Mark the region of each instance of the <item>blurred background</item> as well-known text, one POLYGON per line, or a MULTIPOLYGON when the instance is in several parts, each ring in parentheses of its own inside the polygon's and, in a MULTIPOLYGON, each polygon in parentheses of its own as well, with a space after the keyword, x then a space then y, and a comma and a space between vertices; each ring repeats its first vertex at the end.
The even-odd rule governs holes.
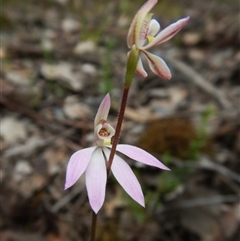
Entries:
MULTIPOLYGON (((91 221, 91 211, 86 194, 84 178, 67 191, 63 190, 67 163, 71 154, 77 150, 93 145, 93 120, 101 99, 109 91, 113 101, 109 119, 111 124, 115 127, 125 69, 127 48, 126 43, 127 32, 132 19, 144 1, 70 0, 31 0, 25 1, 9 0, 1 2, 1 45, 0 49, 1 67, 1 162, 1 189, 0 220, 2 241, 74 241, 88 240, 91 221)), ((240 55, 239 46, 239 2, 235 0, 160 0, 152 12, 163 28, 185 16, 191 16, 189 24, 171 40, 151 50, 165 60, 171 70, 173 77, 171 81, 164 81, 150 72, 147 78, 135 77, 131 90, 120 142, 136 145, 150 152, 171 168, 171 172, 164 171, 140 165, 128 159, 141 184, 145 195, 146 205, 145 209, 131 200, 112 176, 108 182, 107 187, 106 201, 98 216, 97 241, 237 241, 240 237, 240 204, 239 195, 240 173, 240 137, 239 114, 240 83, 239 66, 240 55)))

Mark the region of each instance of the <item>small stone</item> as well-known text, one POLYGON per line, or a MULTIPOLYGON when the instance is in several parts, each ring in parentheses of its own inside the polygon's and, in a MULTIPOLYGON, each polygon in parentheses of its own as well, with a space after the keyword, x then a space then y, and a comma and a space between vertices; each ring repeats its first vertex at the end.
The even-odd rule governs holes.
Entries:
POLYGON ((188 91, 184 88, 174 87, 172 87, 168 90, 172 105, 173 105, 173 107, 177 108, 181 103, 182 102, 185 100, 188 94, 188 91))
POLYGON ((91 112, 90 108, 86 105, 80 102, 76 96, 70 96, 66 98, 64 103, 63 110, 64 114, 70 119, 74 120, 75 119, 87 119, 91 116, 91 112))
POLYGON ((32 168, 27 161, 23 160, 19 161, 18 161, 15 167, 14 174, 14 176, 13 177, 16 182, 18 182, 22 180, 27 176, 32 173, 33 169, 32 168))
POLYGON ((76 20, 71 18, 67 18, 63 20, 62 24, 61 28, 62 26, 63 31, 70 32, 75 32, 79 30, 80 28, 80 23, 76 20))
POLYGON ((26 140, 27 136, 27 133, 26 126, 24 123, 13 117, 6 117, 2 119, 0 123, 1 128, 1 132, 0 134, 5 141, 11 144, 18 143, 16 142, 21 141, 26 140))
POLYGON ((14 174, 15 174, 14 177, 15 181, 19 181, 23 179, 26 176, 31 174, 33 170, 29 163, 27 161, 23 160, 19 161, 18 161, 15 167, 14 174))
POLYGON ((48 39, 43 39, 42 42, 42 47, 44 51, 50 52, 54 50, 54 47, 52 41, 51 41, 48 39))
POLYGON ((79 55, 83 55, 88 53, 92 53, 92 52, 96 51, 96 47, 95 42, 91 41, 83 41, 85 42, 81 42, 77 44, 74 50, 74 54, 79 55))
POLYGON ((201 35, 199 33, 189 32, 187 34, 186 32, 183 36, 183 41, 185 44, 190 45, 192 46, 197 44, 201 39, 201 35))
POLYGON ((13 70, 15 71, 10 71, 6 73, 6 79, 13 84, 21 86, 29 86, 30 82, 30 79, 25 76, 21 71, 17 71, 13 70))
POLYGON ((79 74, 73 71, 73 67, 71 64, 63 62, 61 62, 61 63, 53 65, 47 64, 46 63, 42 64, 41 68, 41 72, 44 77, 49 80, 59 80, 72 89, 76 91, 82 90, 83 86, 81 81, 79 81, 80 77, 79 74))
POLYGON ((197 61, 202 60, 205 58, 206 58, 206 54, 205 53, 203 50, 200 50, 196 48, 193 48, 189 50, 189 54, 188 52, 190 58, 194 60, 199 60, 197 61))
POLYGON ((20 160, 22 161, 18 161, 15 167, 15 171, 20 174, 25 175, 31 174, 32 172, 32 168, 28 162, 24 160, 20 160))
POLYGON ((123 15, 119 17, 117 22, 117 26, 120 28, 124 28, 128 26, 130 21, 128 17, 127 19, 127 17, 123 15))
POLYGON ((95 76, 97 72, 96 67, 94 65, 86 63, 87 64, 83 64, 81 67, 82 72, 83 72, 92 76, 95 76))

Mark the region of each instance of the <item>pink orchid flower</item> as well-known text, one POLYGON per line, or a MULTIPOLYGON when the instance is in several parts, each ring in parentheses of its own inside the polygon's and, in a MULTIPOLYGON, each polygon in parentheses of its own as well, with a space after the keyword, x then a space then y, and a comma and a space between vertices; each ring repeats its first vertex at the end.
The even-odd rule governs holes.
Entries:
MULTIPOLYGON (((168 67, 163 59, 155 55, 148 52, 147 50, 166 41, 170 39, 186 25, 190 17, 188 17, 181 19, 165 28, 164 30, 160 31, 160 24, 154 19, 152 19, 152 14, 148 12, 157 4, 157 0, 148 0, 139 10, 135 16, 130 26, 127 38, 127 44, 130 49, 134 46, 142 53, 146 56, 150 69, 157 75, 162 78, 169 80, 171 77, 171 73, 168 67)), ((146 71, 144 70, 141 58, 139 58, 136 72, 141 76, 145 78, 147 75, 146 71)))
MULTIPOLYGON (((112 126, 108 124, 107 119, 111 103, 110 96, 108 93, 102 101, 100 105, 94 121, 95 146, 83 149, 76 152, 71 156, 67 167, 65 189, 67 189, 76 183, 76 182, 85 171, 86 187, 90 204, 94 212, 97 213, 104 203, 107 178, 107 173, 106 164, 109 158, 111 146, 111 139, 114 137, 115 131, 112 126)), ((144 196, 140 185, 135 175, 128 164, 119 156, 116 153, 111 168, 112 173, 123 188, 133 199, 141 205, 144 206, 144 196)), ((143 150, 137 147, 129 145, 119 144, 117 147, 117 151, 139 162, 166 170, 170 170, 166 166, 150 154, 143 150)))

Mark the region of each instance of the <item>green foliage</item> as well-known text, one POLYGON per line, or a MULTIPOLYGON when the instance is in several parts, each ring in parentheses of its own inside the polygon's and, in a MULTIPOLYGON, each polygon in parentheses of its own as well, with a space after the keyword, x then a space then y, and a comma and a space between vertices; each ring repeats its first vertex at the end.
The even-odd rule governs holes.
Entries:
MULTIPOLYGON (((164 171, 155 178, 157 178, 156 185, 156 189, 152 190, 145 190, 145 196, 147 195, 146 205, 153 211, 157 206, 161 205, 161 198, 175 190, 183 183, 188 176, 194 172, 193 168, 175 166, 172 161, 172 157, 180 158, 185 161, 192 160, 197 160, 203 151, 209 138, 207 132, 209 120, 215 115, 215 110, 212 106, 208 106, 205 111, 201 114, 199 126, 195 129, 193 127, 190 122, 188 122, 177 117, 172 117, 168 119, 155 121, 148 127, 146 129, 139 141, 138 145, 149 152, 154 153, 161 156, 161 159, 164 164, 171 168, 171 172, 164 171), (155 133, 161 133, 161 135, 155 135, 155 133)), ((141 221, 146 217, 142 214, 141 209, 133 204, 132 203, 131 208, 139 221, 141 221)))
MULTIPOLYGON (((131 210, 138 224, 143 223, 143 222, 146 218, 147 215, 146 212, 145 208, 144 208, 136 202, 130 198, 129 199, 129 195, 128 197, 124 198, 128 200, 128 203, 129 207, 131 210)), ((146 200, 146 194, 145 196, 145 202, 146 200)), ((126 194, 125 193, 124 191, 124 194, 125 195, 128 195, 126 194)))
POLYGON ((105 94, 106 93, 111 92, 112 88, 113 88, 112 77, 112 69, 113 67, 111 59, 113 48, 114 50, 115 44, 116 44, 114 39, 113 38, 109 38, 107 41, 107 45, 105 49, 105 53, 103 55, 102 66, 101 70, 102 74, 102 80, 99 84, 99 88, 100 92, 105 94))
POLYGON ((49 64, 53 64, 54 62, 53 52, 48 50, 45 48, 44 47, 42 42, 42 50, 44 62, 49 64))
MULTIPOLYGON (((205 110, 200 117, 200 124, 196 132, 196 134, 195 138, 190 141, 189 145, 189 149, 187 154, 184 159, 187 160, 194 160, 198 159, 202 152, 203 147, 205 146, 208 138, 207 132, 207 128, 209 120, 215 115, 215 110, 212 106, 208 106, 205 110)), ((159 175, 157 190, 158 190, 158 199, 174 190, 180 185, 184 182, 184 178, 194 171, 190 168, 184 167, 172 167, 170 172, 165 171, 159 175)), ((162 160, 167 166, 171 166, 171 153, 167 152, 163 155, 162 156, 162 160)))
POLYGON ((164 164, 169 167, 171 167, 171 168, 171 171, 166 171, 162 172, 158 179, 158 184, 157 189, 159 194, 159 198, 170 192, 174 190, 182 183, 182 179, 185 175, 187 171, 186 169, 184 170, 181 168, 172 167, 171 166, 172 162, 171 161, 172 157, 170 153, 168 152, 166 152, 162 157, 161 159, 164 164))
MULTIPOLYGON (((204 147, 206 144, 208 139, 207 130, 208 123, 211 118, 215 115, 215 110, 212 106, 208 106, 205 110, 200 117, 200 124, 196 132, 196 134, 195 138, 191 140, 189 144, 189 148, 187 153, 183 159, 186 160, 197 160, 200 156, 204 147)), ((185 167, 173 167, 172 169, 171 167, 171 172, 168 172, 164 171, 159 177, 159 183, 158 187, 159 195, 164 195, 176 189, 184 180, 189 174, 193 172, 193 170, 189 168, 185 167)), ((171 166, 171 154, 168 152, 164 152, 166 153, 162 156, 162 160, 167 166, 171 166)))
POLYGON ((176 189, 182 182, 181 177, 175 172, 177 171, 176 169, 170 172, 164 172, 159 175, 158 184, 157 189, 159 194, 159 198, 176 189))
POLYGON ((51 80, 47 82, 48 93, 49 93, 58 98, 61 98, 65 96, 66 95, 66 91, 67 91, 65 87, 61 85, 56 81, 55 80, 51 80))
POLYGON ((195 160, 199 158, 201 154, 202 150, 205 145, 207 141, 208 136, 207 135, 207 128, 209 120, 215 115, 215 110, 212 106, 208 106, 210 107, 207 107, 200 117, 200 124, 197 130, 196 137, 190 142, 189 146, 189 150, 187 155, 186 156, 187 159, 195 160))

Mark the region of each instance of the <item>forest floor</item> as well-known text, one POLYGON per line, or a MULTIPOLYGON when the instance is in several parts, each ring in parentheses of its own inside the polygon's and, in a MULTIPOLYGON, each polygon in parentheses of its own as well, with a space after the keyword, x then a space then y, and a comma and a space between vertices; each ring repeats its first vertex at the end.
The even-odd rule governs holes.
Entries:
MULTIPOLYGON (((0 173, 1 181, 0 228, 1 241, 88 241, 91 222, 91 212, 86 193, 83 177, 69 190, 64 191, 66 168, 69 158, 75 151, 93 145, 93 120, 98 107, 105 94, 109 91, 113 102, 109 118, 110 123, 115 127, 125 70, 127 49, 126 40, 128 28, 133 17, 144 1, 124 1, 30 0, 23 4, 15 0, 2 2, 1 21, 1 44, 0 48, 1 68, 1 110, 1 164, 0 173)), ((98 216, 97 241, 238 241, 240 237, 240 122, 239 118, 240 82, 239 18, 239 3, 235 0, 184 1, 164 0, 159 2, 153 10, 154 17, 160 21, 163 28, 182 17, 190 16, 190 22, 174 38, 152 50, 166 61, 174 77, 169 81, 164 81, 150 72, 147 78, 135 77, 131 89, 120 141, 122 143, 136 145, 150 152, 171 168, 170 172, 140 165, 128 159, 142 186, 145 195, 146 205, 145 209, 132 201, 112 176, 108 182, 107 187, 106 201, 98 216)))

